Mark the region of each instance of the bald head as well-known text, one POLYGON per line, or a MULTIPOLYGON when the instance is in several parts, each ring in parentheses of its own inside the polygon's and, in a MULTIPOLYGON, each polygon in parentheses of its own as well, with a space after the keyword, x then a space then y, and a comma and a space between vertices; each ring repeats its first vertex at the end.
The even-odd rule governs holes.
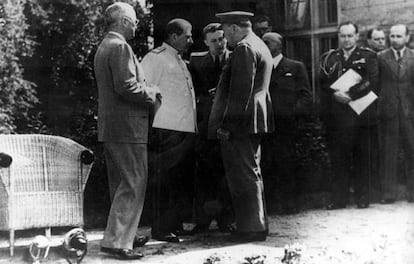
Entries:
POLYGON ((273 57, 275 57, 281 53, 282 52, 283 42, 283 38, 280 34, 272 32, 268 32, 270 33, 265 33, 262 38, 265 43, 268 47, 273 57))

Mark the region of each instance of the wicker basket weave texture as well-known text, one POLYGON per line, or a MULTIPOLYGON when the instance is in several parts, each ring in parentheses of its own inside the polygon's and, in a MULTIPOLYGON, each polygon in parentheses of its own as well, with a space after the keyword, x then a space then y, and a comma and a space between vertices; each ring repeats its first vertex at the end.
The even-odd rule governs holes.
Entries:
POLYGON ((9 168, 0 168, 0 230, 12 230, 57 226, 76 226, 83 225, 83 193, 92 165, 83 164, 80 159, 81 152, 88 149, 73 141, 64 137, 32 134, 30 135, 0 135, 0 151, 10 155, 14 159, 9 168))

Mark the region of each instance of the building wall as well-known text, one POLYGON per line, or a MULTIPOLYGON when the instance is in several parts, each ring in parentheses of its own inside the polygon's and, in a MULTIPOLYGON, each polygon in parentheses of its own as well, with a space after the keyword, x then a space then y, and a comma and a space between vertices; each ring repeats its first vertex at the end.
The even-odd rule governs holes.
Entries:
POLYGON ((392 25, 398 23, 403 23, 408 25, 412 30, 414 27, 414 0, 358 0, 340 0, 340 15, 339 20, 344 21, 351 20, 361 26, 361 31, 365 31, 375 26, 381 26, 387 29, 392 25))

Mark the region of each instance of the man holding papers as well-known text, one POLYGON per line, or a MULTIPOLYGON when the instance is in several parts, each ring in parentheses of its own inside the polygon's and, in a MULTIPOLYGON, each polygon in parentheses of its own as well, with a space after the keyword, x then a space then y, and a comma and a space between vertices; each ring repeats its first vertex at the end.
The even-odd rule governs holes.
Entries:
POLYGON ((358 27, 350 21, 339 24, 338 31, 339 48, 325 53, 321 59, 321 117, 326 129, 328 145, 332 168, 331 191, 331 200, 326 209, 330 210, 344 208, 347 204, 352 175, 355 196, 358 208, 365 208, 369 206, 369 189, 370 175, 377 166, 376 160, 378 140, 376 132, 377 128, 376 103, 376 87, 378 80, 378 67, 376 54, 371 50, 364 48, 357 47, 358 33, 358 27))
POLYGON ((410 36, 408 29, 405 25, 393 25, 390 30, 390 38, 391 48, 379 53, 378 57, 380 76, 380 88, 379 101, 381 148, 380 161, 380 173, 382 184, 382 198, 381 203, 391 203, 395 201, 397 194, 397 184, 398 180, 397 171, 397 159, 400 145, 404 151, 407 174, 407 186, 410 202, 414 202, 414 92, 414 52, 405 46, 408 43, 410 36))

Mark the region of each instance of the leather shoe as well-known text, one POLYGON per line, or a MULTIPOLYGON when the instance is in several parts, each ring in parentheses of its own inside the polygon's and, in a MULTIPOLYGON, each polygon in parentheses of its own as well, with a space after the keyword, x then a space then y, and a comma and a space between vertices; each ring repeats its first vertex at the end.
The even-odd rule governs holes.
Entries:
POLYGON ((331 210, 342 209, 346 207, 344 204, 338 203, 331 203, 327 205, 326 208, 327 210, 331 210))
POLYGON ((180 241, 179 237, 174 234, 175 233, 169 232, 171 233, 160 233, 154 234, 153 233, 152 238, 159 241, 164 241, 172 243, 179 243, 180 241))
POLYGON ((225 233, 235 233, 237 231, 234 225, 230 224, 227 225, 221 226, 219 226, 219 228, 220 232, 225 233))
POLYGON ((395 199, 389 198, 385 198, 387 199, 381 199, 380 202, 382 204, 391 204, 395 202, 395 199))
POLYGON ((101 247, 100 250, 105 253, 110 254, 124 260, 126 260, 141 259, 144 255, 140 252, 136 252, 130 249, 123 249, 115 248, 101 247))
POLYGON ((188 231, 187 235, 193 235, 201 233, 204 233, 209 231, 209 225, 204 225, 198 224, 194 226, 194 228, 188 231))
POLYGON ((147 236, 136 236, 134 239, 133 244, 133 248, 140 247, 144 246, 149 240, 149 237, 147 236))
POLYGON ((233 242, 243 243, 259 241, 265 241, 267 237, 267 231, 263 231, 261 232, 237 232, 231 235, 230 237, 230 241, 233 242))

